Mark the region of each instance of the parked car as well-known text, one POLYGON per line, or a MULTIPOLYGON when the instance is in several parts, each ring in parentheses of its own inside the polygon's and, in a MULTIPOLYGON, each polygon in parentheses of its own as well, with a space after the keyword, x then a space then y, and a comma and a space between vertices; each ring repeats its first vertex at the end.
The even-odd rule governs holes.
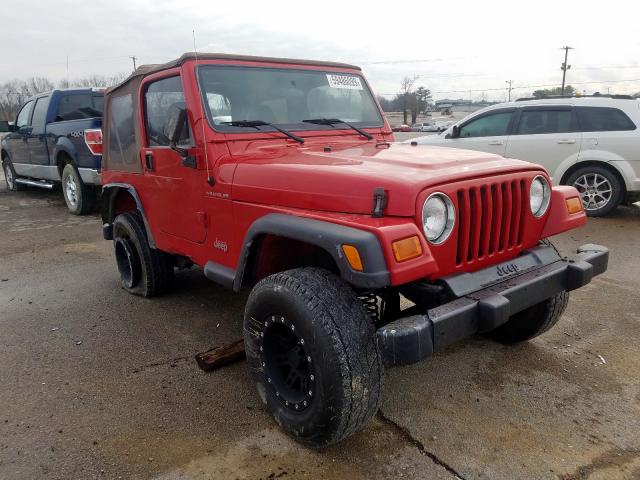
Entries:
POLYGON ((568 301, 568 291, 581 287, 607 268, 608 249, 587 244, 573 257, 562 257, 545 238, 583 225, 587 220, 575 187, 551 187, 549 176, 540 165, 473 152, 392 143, 393 135, 359 67, 338 63, 213 54, 188 54, 163 65, 141 67, 120 85, 108 91, 105 98, 103 178, 103 233, 112 242, 122 288, 137 296, 154 297, 170 290, 176 267, 202 266, 206 278, 237 291, 250 288, 244 315, 244 342, 248 363, 267 409, 286 432, 306 445, 321 446, 337 442, 358 430, 374 415, 380 403, 385 366, 416 363, 452 343, 481 331, 505 343, 523 342, 544 332, 558 321, 568 301), (416 305, 401 309, 400 293, 416 305))
POLYGON ((406 124, 401 124, 401 125, 393 127, 392 131, 395 132, 410 132, 412 131, 412 127, 406 124))
POLYGON ((1 158, 8 190, 21 190, 28 186, 51 189, 60 183, 69 212, 76 214, 88 213, 93 209, 100 182, 101 155, 102 151, 101 132, 104 89, 81 88, 56 90, 29 98, 19 111, 14 125, 7 125, 8 133, 1 139, 1 158))
POLYGON ((606 215, 622 203, 633 203, 640 199, 640 103, 631 97, 598 95, 590 97, 528 99, 494 105, 473 113, 447 129, 443 135, 414 138, 417 143, 484 151, 541 164, 548 170, 554 183, 561 185, 572 185, 578 189, 588 215, 597 216, 606 215))
POLYGON ((421 122, 419 123, 415 123, 412 127, 412 131, 417 132, 433 132, 438 131, 436 124, 432 122, 421 122))

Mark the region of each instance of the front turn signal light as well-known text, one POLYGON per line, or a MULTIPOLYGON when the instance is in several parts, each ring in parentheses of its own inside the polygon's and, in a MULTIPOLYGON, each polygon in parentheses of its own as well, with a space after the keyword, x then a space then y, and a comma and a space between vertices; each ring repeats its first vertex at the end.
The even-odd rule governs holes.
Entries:
POLYGON ((354 246, 346 244, 342 244, 342 249, 346 258, 352 269, 359 271, 363 271, 363 264, 357 248, 354 246))
POLYGON ((396 262, 403 262, 417 257, 422 255, 422 248, 418 236, 414 236, 392 242, 392 248, 396 262))
POLYGON ((569 214, 574 214, 583 211, 583 207, 582 202, 579 197, 573 197, 566 199, 566 204, 567 210, 569 214))

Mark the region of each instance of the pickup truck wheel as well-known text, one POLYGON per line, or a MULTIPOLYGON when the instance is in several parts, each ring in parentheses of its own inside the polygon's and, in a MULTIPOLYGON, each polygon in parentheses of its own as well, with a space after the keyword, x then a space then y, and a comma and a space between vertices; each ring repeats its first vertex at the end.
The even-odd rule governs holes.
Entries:
POLYGON ((17 177, 14 169, 9 157, 5 157, 5 158, 2 162, 6 184, 9 191, 20 191, 25 190, 26 186, 15 181, 17 177))
POLYGON ((547 331, 557 323, 566 308, 569 298, 569 292, 563 291, 555 296, 514 315, 504 324, 489 333, 490 337, 502 343, 509 344, 522 342, 536 337, 547 331))
POLYGON ((74 166, 68 163, 64 167, 62 175, 62 189, 64 198, 68 208, 71 213, 77 215, 83 215, 91 212, 95 206, 96 196, 95 189, 88 185, 84 184, 79 174, 74 166))
POLYGON ((576 170, 567 180, 567 184, 575 187, 579 192, 585 211, 588 216, 597 217, 606 215, 615 209, 623 201, 624 191, 622 183, 616 174, 613 173, 610 169, 596 166, 588 166, 576 170))
POLYGON ((174 268, 171 256, 161 251, 150 247, 148 241, 143 220, 139 212, 121 214, 116 217, 113 224, 114 240, 114 249, 117 265, 123 288, 133 294, 149 298, 160 295, 167 292, 173 284, 174 268))
POLYGON ((258 392, 279 425, 297 441, 312 447, 321 447, 335 443, 347 437, 363 427, 379 408, 384 372, 383 361, 377 344, 373 322, 353 290, 340 278, 325 270, 314 268, 301 268, 274 274, 260 281, 250 293, 245 310, 244 325, 245 348, 249 365, 256 379, 258 392))

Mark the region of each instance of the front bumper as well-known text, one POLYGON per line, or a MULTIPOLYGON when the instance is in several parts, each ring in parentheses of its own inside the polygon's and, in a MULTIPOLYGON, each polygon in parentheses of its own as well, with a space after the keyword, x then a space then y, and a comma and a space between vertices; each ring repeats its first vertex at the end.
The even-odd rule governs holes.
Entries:
POLYGON ((593 277, 607 270, 609 250, 602 246, 589 244, 581 246, 574 257, 560 257, 552 246, 542 245, 527 251, 515 259, 469 274, 456 275, 442 280, 442 284, 456 299, 420 314, 398 319, 378 329, 377 338, 387 365, 405 365, 417 362, 462 339, 478 333, 488 332, 507 322, 511 315, 518 313, 563 291, 575 290, 589 283, 593 277))

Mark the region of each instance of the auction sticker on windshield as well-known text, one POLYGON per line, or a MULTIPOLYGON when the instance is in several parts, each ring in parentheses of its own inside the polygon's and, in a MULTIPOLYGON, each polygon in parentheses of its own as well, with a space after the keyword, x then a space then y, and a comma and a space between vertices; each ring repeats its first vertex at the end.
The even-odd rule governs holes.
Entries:
POLYGON ((351 89, 358 90, 363 90, 362 84, 359 77, 351 75, 327 74, 328 83, 331 88, 351 89))

